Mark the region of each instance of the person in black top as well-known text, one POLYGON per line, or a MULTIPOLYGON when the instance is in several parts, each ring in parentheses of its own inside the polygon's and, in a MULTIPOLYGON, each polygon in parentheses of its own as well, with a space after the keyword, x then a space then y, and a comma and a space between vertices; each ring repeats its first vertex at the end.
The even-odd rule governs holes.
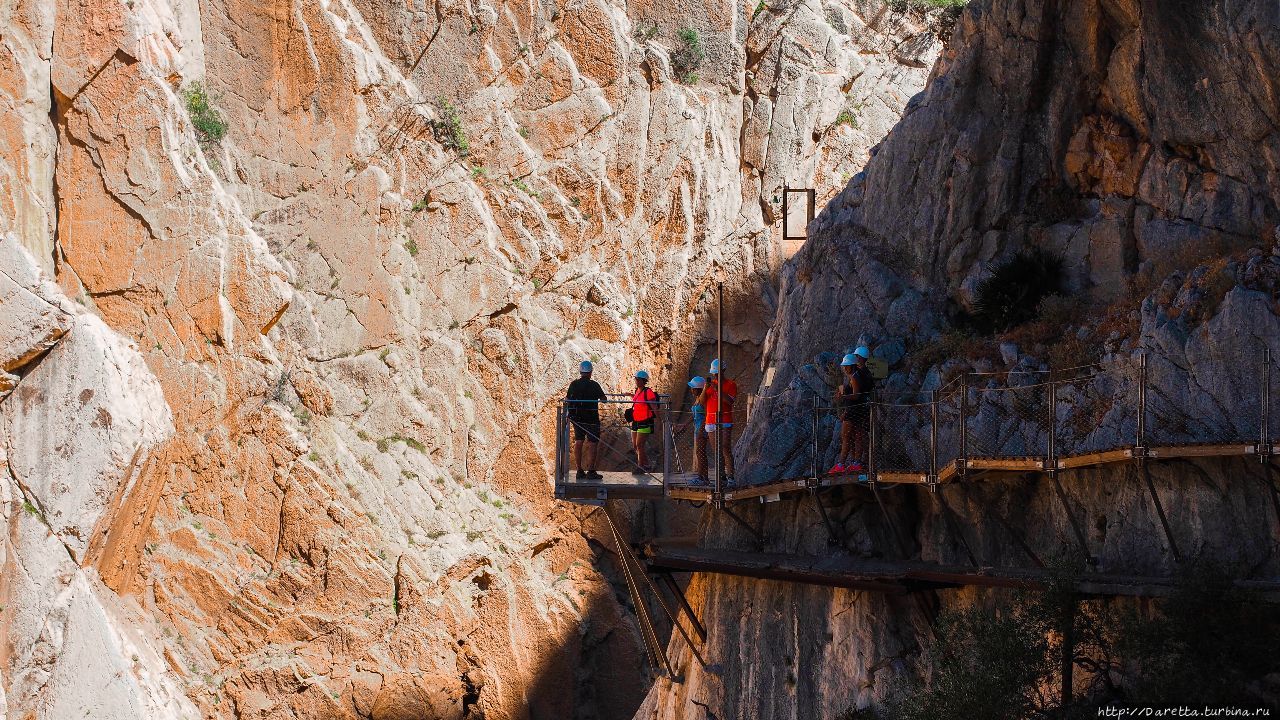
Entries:
POLYGON ((841 423, 840 448, 836 463, 827 474, 835 475, 866 472, 867 464, 867 435, 870 417, 869 406, 874 380, 866 362, 870 355, 866 346, 860 346, 854 352, 845 356, 841 364, 843 379, 835 395, 835 406, 841 423))
POLYGON ((566 396, 568 418, 574 429, 574 449, 577 460, 577 480, 600 480, 604 477, 596 472, 597 446, 601 431, 598 403, 607 398, 600 385, 591 379, 594 365, 589 361, 583 361, 580 365, 580 377, 569 385, 566 396))

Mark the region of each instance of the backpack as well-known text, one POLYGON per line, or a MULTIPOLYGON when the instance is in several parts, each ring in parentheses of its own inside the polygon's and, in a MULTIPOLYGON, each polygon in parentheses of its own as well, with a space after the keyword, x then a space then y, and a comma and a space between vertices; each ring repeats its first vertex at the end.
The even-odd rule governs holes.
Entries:
POLYGON ((856 380, 860 389, 853 399, 851 404, 858 405, 863 405, 870 401, 874 388, 875 380, 869 369, 855 366, 852 371, 852 374, 856 380))
MULTIPOLYGON (((657 402, 657 395, 651 388, 645 388, 642 397, 642 402, 657 402)), ((633 408, 626 408, 624 412, 624 418, 627 423, 631 423, 635 422, 633 408)), ((654 415, 656 418, 656 411, 651 411, 654 415)))

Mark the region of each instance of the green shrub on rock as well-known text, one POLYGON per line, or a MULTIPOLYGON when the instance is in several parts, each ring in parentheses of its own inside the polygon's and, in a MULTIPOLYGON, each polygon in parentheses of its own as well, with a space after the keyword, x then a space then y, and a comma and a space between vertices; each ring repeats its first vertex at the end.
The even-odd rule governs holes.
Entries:
POLYGON ((701 66, 706 57, 700 34, 695 28, 684 28, 677 33, 681 45, 671 54, 672 70, 676 77, 685 84, 695 84, 698 79, 696 72, 701 66))
POLYGON ((183 93, 186 108, 199 139, 203 143, 216 143, 221 141, 225 136, 228 130, 228 125, 220 112, 214 104, 214 100, 208 93, 200 82, 192 82, 183 93))

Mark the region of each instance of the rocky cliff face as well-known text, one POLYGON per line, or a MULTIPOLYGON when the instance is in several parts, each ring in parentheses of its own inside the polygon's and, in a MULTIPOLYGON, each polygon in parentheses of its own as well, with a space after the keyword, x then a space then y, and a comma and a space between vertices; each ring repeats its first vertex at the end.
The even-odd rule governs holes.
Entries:
MULTIPOLYGON (((779 318, 765 349, 765 362, 776 366, 775 399, 761 403, 737 449, 758 459, 754 479, 810 472, 808 458, 789 468, 768 458, 796 458, 811 438, 789 418, 804 417, 814 395, 829 395, 827 362, 861 338, 892 365, 887 391, 930 390, 960 371, 1039 370, 1058 359, 1122 361, 1145 349, 1157 398, 1212 427, 1242 426, 1232 408, 1256 407, 1262 349, 1280 352, 1280 197, 1276 193, 1278 11, 1273 2, 1162 3, 1116 0, 1065 3, 1048 0, 995 0, 971 4, 922 93, 858 175, 822 212, 804 249, 783 269, 779 318), (1072 312, 1029 335, 952 340, 949 332, 990 268, 1025 248, 1042 248, 1063 255, 1072 312)), ((706 654, 723 672, 704 673, 679 641, 671 646, 689 679, 655 686, 637 718, 694 718, 789 718, 829 717, 882 700, 893 677, 908 674, 939 609, 983 600, 972 592, 955 591, 898 598, 711 576, 695 579, 693 591, 712 637, 706 654)), ((871 499, 852 492, 832 498, 848 539, 840 550, 827 549, 822 521, 809 499, 764 506, 768 550, 815 555, 838 551, 970 563, 965 542, 981 564, 1021 566, 1079 543, 1109 571, 1157 575, 1173 572, 1174 563, 1141 482, 1125 468, 1064 473, 1060 499, 1049 480, 1032 478, 942 489, 939 494, 957 514, 960 537, 948 527, 938 497, 906 487, 885 491, 888 507, 907 537, 899 547, 871 499)), ((1253 577, 1277 577, 1277 538, 1258 464, 1187 462, 1157 465, 1152 474, 1183 552, 1253 577)), ((711 516, 704 541, 708 546, 742 547, 751 541, 731 525, 711 516)))
POLYGON ((725 280, 736 315, 726 334, 743 356, 756 355, 772 314, 779 249, 772 233, 782 184, 815 185, 824 198, 842 186, 922 84, 940 45, 928 23, 873 2, 669 5, 583 1, 535 4, 347 2, 67 2, 11 2, 0 35, 0 482, 6 532, 0 555, 0 713, 25 717, 622 717, 637 705, 647 680, 622 595, 604 574, 601 518, 553 503, 546 481, 553 403, 580 358, 596 358, 603 382, 615 388, 633 367, 684 369, 709 337, 699 324, 714 280, 725 280))

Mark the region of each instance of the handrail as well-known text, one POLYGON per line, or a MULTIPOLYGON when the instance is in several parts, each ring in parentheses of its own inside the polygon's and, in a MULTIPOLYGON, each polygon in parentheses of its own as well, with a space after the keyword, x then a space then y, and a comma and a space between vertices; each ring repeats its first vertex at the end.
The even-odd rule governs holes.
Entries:
MULTIPOLYGON (((1181 395, 1168 393, 1167 362, 1152 368, 1145 350, 1109 360, 1059 369, 1008 374, 1034 377, 1035 383, 991 385, 992 373, 965 372, 933 390, 898 392, 895 398, 871 398, 865 402, 866 457, 858 459, 867 467, 867 483, 922 482, 933 488, 954 475, 997 470, 1042 470, 1051 473, 1096 462, 1176 456, 1176 448, 1193 445, 1212 446, 1225 452, 1273 457, 1280 448, 1275 435, 1280 426, 1280 408, 1273 408, 1272 376, 1275 355, 1264 347, 1257 378, 1235 375, 1234 402, 1184 402, 1181 395), (925 402, 899 402, 906 394, 928 397, 925 402), (1153 384, 1153 372, 1165 385, 1153 384)), ((759 485, 803 477, 801 484, 812 488, 826 484, 823 473, 839 439, 836 405, 816 391, 810 395, 811 407, 789 416, 775 404, 764 412, 776 422, 736 448, 756 456, 754 463, 739 462, 740 477, 762 467, 776 468, 777 477, 753 477, 750 484, 759 485)), ((672 409, 669 395, 660 394, 657 410, 661 424, 660 467, 663 494, 670 498, 673 487, 689 483, 680 453, 684 443, 674 425, 689 412, 672 409)), ((556 422, 561 445, 569 443, 572 427, 570 401, 561 401, 556 422)), ((1257 365, 1241 360, 1243 349, 1218 350, 1218 361, 1235 369, 1257 365)), ((557 481, 568 479, 570 453, 557 447, 557 481)), ((719 475, 708 468, 713 495, 722 499, 728 490, 719 475)), ((615 395, 600 405, 623 405, 632 401, 615 395)), ((1206 449, 1182 455, 1207 454, 1206 449)))

